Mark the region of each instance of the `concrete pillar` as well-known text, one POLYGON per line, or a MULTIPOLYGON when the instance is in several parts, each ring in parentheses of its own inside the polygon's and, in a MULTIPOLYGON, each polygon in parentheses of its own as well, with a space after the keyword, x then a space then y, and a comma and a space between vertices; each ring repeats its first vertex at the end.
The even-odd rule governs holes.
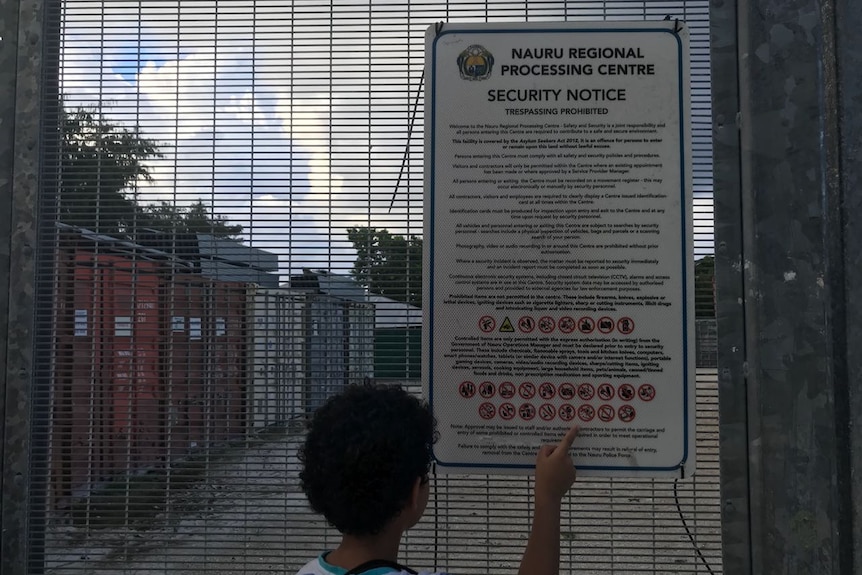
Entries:
POLYGON ((717 275, 723 519, 725 572, 735 574, 848 574, 862 571, 859 510, 862 505, 862 485, 859 419, 862 366, 862 195, 859 146, 862 141, 862 81, 860 75, 862 4, 849 0, 711 0, 716 217, 716 271, 717 275))

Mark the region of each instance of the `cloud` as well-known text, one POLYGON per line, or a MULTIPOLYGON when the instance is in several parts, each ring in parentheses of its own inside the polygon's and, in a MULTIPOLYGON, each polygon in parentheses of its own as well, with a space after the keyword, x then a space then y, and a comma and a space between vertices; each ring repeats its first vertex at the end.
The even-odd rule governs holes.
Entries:
MULTIPOLYGON (((288 268, 300 264, 327 268, 350 267, 353 255, 344 230, 355 225, 386 227, 395 233, 422 234, 423 137, 422 102, 415 109, 424 58, 424 29, 435 21, 483 20, 487 17, 523 19, 525 14, 485 12, 461 1, 426 5, 408 15, 402 6, 358 1, 337 4, 264 2, 245 0, 151 1, 105 0, 101 2, 69 2, 65 3, 62 54, 62 89, 68 105, 98 105, 112 119, 140 126, 145 136, 158 142, 165 157, 150 162, 154 180, 136 190, 144 201, 171 201, 183 206, 201 198, 217 213, 245 226, 247 242, 279 252, 288 268)), ((698 173, 697 191, 710 203, 711 174, 698 173)), ((531 10, 530 17, 562 20, 566 11, 549 8, 541 14, 531 10)), ((695 135, 698 154, 712 154, 708 136, 695 135)))

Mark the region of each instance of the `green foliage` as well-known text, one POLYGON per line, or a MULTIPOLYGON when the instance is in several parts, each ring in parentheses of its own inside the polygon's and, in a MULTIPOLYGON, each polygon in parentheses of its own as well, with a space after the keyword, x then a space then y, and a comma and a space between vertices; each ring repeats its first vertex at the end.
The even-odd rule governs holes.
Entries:
MULTIPOLYGON (((373 293, 421 307, 422 281, 422 238, 415 236, 406 237, 391 234, 388 230, 368 227, 357 227, 348 229, 348 239, 352 242, 357 255, 351 275, 373 293)), ((695 262, 695 306, 697 318, 715 318, 714 289, 714 256, 707 256, 695 262)))
POLYGON ((695 262, 695 314, 696 318, 715 318, 714 292, 714 256, 707 256, 695 262))
POLYGON ((422 303, 422 239, 417 236, 406 237, 392 234, 387 230, 368 227, 356 227, 347 229, 348 237, 358 254, 351 274, 358 282, 368 288, 370 292, 419 307, 422 303))
POLYGON ((153 181, 146 161, 161 156, 155 142, 142 137, 138 129, 132 129, 111 122, 92 110, 83 108, 70 111, 63 108, 60 123, 59 200, 59 220, 64 223, 111 235, 133 237, 139 229, 147 228, 168 232, 199 232, 224 237, 234 237, 242 232, 242 226, 229 224, 225 217, 213 216, 201 200, 184 209, 164 201, 154 205, 139 204, 131 191, 138 183, 153 181))
POLYGON ((180 207, 168 202, 163 202, 141 207, 141 214, 138 221, 138 226, 180 233, 194 233, 209 234, 220 237, 234 237, 240 234, 244 228, 240 225, 232 225, 224 216, 214 216, 201 200, 186 208, 180 207))
POLYGON ((154 142, 141 137, 137 131, 128 129, 107 121, 91 110, 79 109, 71 112, 64 109, 60 122, 60 195, 59 218, 62 222, 109 234, 126 233, 134 224, 138 211, 136 202, 126 196, 125 190, 136 182, 152 180, 144 161, 160 155, 154 142))

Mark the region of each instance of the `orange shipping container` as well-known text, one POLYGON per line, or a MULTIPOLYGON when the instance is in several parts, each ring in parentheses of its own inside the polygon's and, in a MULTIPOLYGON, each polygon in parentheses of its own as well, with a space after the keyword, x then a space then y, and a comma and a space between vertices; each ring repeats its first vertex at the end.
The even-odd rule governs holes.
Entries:
POLYGON ((204 292, 207 280, 191 274, 174 274, 166 284, 165 293, 166 297, 165 306, 169 328, 167 334, 167 344, 164 355, 164 368, 166 387, 166 434, 167 448, 171 458, 182 457, 204 444, 204 395, 205 345, 203 340, 204 292))
POLYGON ((53 503, 59 507, 115 477, 162 466, 168 461, 186 457, 189 452, 244 435, 247 423, 247 284, 213 280, 193 273, 176 273, 170 264, 130 254, 101 253, 89 243, 58 251, 56 350, 52 402, 51 457, 53 503))
POLYGON ((103 328, 103 339, 106 343, 106 364, 108 387, 113 398, 113 428, 120 469, 129 470, 153 467, 164 462, 162 447, 163 413, 161 407, 164 397, 159 372, 159 349, 162 337, 159 303, 160 280, 155 262, 125 259, 113 256, 112 265, 102 267, 101 282, 103 307, 106 324, 103 328))
POLYGON ((213 408, 211 412, 214 417, 212 429, 216 441, 237 437, 243 434, 245 428, 246 412, 245 396, 246 392, 246 314, 247 288, 244 284, 223 282, 213 282, 211 291, 212 303, 210 350, 212 357, 211 397, 213 408))

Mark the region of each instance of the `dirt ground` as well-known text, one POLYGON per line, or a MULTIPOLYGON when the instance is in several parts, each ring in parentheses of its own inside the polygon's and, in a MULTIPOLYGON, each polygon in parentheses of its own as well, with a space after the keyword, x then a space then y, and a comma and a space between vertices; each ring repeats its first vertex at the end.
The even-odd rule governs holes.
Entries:
MULTIPOLYGON (((134 575, 176 574, 205 575, 294 573, 298 567, 337 541, 337 533, 309 511, 298 485, 296 451, 302 435, 288 432, 282 435, 256 439, 203 463, 203 471, 196 481, 159 484, 158 491, 131 489, 125 493, 122 509, 137 511, 106 516, 93 511, 74 520, 53 521, 46 535, 46 565, 49 575, 115 574, 134 575)), ((622 573, 710 573, 722 573, 721 562, 717 385, 715 370, 698 371, 697 426, 698 476, 675 484, 673 480, 623 480, 579 481, 564 504, 563 525, 562 572, 582 575, 622 573)), ((405 539, 400 560, 417 568, 435 568, 457 574, 515 573, 529 528, 530 478, 490 476, 441 476, 434 478, 432 496, 425 518, 405 539)))

